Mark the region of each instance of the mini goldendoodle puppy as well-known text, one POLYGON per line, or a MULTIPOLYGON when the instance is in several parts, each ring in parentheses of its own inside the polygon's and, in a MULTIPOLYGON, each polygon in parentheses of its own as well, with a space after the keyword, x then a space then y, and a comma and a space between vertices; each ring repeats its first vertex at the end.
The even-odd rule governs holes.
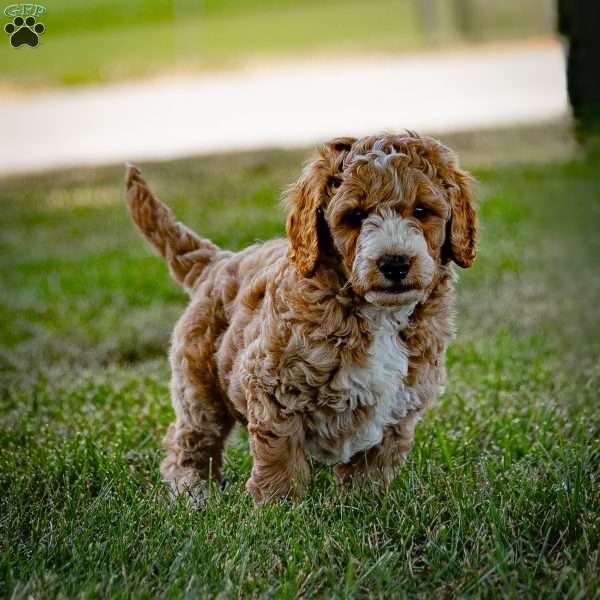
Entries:
POLYGON ((168 264, 173 277, 187 289, 192 300, 173 332, 170 356, 172 371, 171 393, 176 417, 165 438, 166 456, 160 470, 175 492, 201 494, 208 478, 220 479, 224 443, 236 420, 249 429, 253 469, 246 486, 257 503, 304 490, 309 479, 308 457, 334 466, 339 482, 367 478, 388 483, 411 448, 415 426, 425 407, 437 397, 445 378, 445 349, 453 331, 454 279, 451 261, 466 268, 476 259, 477 215, 471 198, 469 174, 460 169, 453 152, 436 140, 409 132, 403 135, 379 135, 360 139, 338 138, 326 143, 287 194, 287 238, 254 245, 238 253, 222 250, 174 220, 172 212, 155 198, 136 167, 128 167, 126 182, 130 214, 142 233, 168 264))

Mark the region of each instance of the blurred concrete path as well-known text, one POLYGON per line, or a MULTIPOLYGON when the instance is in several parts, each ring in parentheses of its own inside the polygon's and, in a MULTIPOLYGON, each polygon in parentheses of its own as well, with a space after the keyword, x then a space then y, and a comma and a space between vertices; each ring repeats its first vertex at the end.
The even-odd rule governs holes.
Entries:
POLYGON ((475 48, 471 50, 330 62, 294 63, 210 75, 63 90, 0 99, 0 174, 21 173, 57 167, 104 164, 128 160, 164 159, 202 153, 273 146, 288 147, 310 144, 334 135, 358 135, 384 129, 395 130, 409 128, 424 132, 443 132, 539 121, 563 116, 567 111, 563 53, 559 43, 542 44, 475 48))

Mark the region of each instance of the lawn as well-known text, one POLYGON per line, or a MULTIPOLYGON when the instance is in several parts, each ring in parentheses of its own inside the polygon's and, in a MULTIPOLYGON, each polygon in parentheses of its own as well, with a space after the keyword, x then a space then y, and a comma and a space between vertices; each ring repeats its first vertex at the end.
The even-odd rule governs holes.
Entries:
POLYGON ((326 2, 267 2, 263 5, 254 0, 245 7, 241 1, 230 1, 223 9, 208 2, 208 10, 200 11, 201 4, 189 2, 113 2, 94 0, 89 9, 85 4, 60 1, 55 8, 51 4, 43 21, 47 27, 39 47, 33 50, 27 47, 12 49, 8 43, 0 45, 0 81, 14 85, 82 84, 171 73, 175 71, 194 71, 236 66, 255 59, 278 60, 291 55, 301 58, 303 54, 325 53, 333 50, 359 52, 414 48, 418 42, 415 11, 407 0, 373 0, 369 4, 358 0, 330 0, 326 2), (365 31, 378 30, 377 37, 363 35, 365 31))
MULTIPOLYGON (((227 450, 224 489, 213 491, 203 511, 167 502, 159 479, 160 440, 171 417, 165 354, 170 330, 185 304, 185 296, 169 279, 163 262, 152 256, 127 219, 122 196, 122 168, 76 170, 1 181, 0 284, 0 595, 6 597, 223 597, 461 597, 600 598, 600 414, 598 407, 600 330, 599 311, 600 157, 584 157, 575 151, 563 124, 531 129, 447 137, 477 177, 483 231, 479 258, 474 268, 461 274, 459 333, 449 352, 447 391, 418 428, 414 452, 385 495, 368 490, 338 495, 329 469, 316 466, 307 498, 297 503, 283 501, 255 511, 243 488, 251 466, 244 434, 236 433, 227 450)), ((283 233, 283 214, 277 209, 280 189, 297 175, 306 152, 266 151, 145 165, 145 175, 184 221, 230 249, 283 233)))
MULTIPOLYGON (((423 16, 411 0, 218 0, 70 0, 50 0, 41 3, 49 10, 40 20, 47 28, 35 50, 26 46, 11 48, 7 37, 0 45, 0 88, 41 87, 52 85, 74 85, 125 79, 238 66, 257 60, 263 62, 293 57, 313 60, 316 56, 336 54, 343 56, 402 51, 440 44, 456 43, 459 38, 450 5, 446 0, 436 0, 439 11, 434 32, 428 34, 423 25, 423 16)), ((497 6, 483 0, 470 0, 474 8, 474 40, 480 40, 547 35, 552 32, 551 13, 552 0, 530 0, 526 5, 518 0, 506 0, 497 6)), ((2 28, 9 19, 3 16, 2 28)))

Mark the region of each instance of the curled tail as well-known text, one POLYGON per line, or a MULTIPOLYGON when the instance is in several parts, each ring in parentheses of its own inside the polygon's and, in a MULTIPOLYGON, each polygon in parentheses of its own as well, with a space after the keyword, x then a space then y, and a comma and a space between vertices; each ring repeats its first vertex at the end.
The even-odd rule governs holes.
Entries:
POLYGON ((126 176, 125 180, 128 206, 131 217, 146 239, 165 260, 174 279, 183 285, 190 292, 205 266, 219 253, 219 248, 211 242, 198 236, 184 225, 176 221, 170 209, 155 198, 137 167, 128 164, 126 168, 126 176))

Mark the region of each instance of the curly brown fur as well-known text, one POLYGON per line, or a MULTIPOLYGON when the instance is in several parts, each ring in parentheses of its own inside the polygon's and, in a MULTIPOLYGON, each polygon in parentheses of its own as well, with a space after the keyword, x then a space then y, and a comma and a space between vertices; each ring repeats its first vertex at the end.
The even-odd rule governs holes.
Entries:
POLYGON ((426 406, 436 398, 443 383, 445 348, 453 333, 453 274, 450 260, 465 268, 471 265, 476 253, 477 219, 469 188, 470 176, 459 168, 455 155, 437 140, 410 132, 403 135, 379 135, 359 139, 339 138, 325 144, 287 194, 287 238, 258 244, 237 253, 223 251, 174 221, 171 212, 154 197, 136 167, 129 167, 126 180, 130 213, 146 238, 166 260, 175 279, 188 289, 192 300, 173 332, 170 356, 172 371, 171 393, 176 417, 165 438, 166 457, 160 470, 175 491, 200 491, 210 475, 219 481, 224 443, 235 421, 245 424, 250 434, 253 469, 246 486, 258 504, 274 497, 302 493, 310 477, 308 457, 334 465, 340 482, 366 477, 386 482, 391 479, 411 448, 414 428, 426 406))

